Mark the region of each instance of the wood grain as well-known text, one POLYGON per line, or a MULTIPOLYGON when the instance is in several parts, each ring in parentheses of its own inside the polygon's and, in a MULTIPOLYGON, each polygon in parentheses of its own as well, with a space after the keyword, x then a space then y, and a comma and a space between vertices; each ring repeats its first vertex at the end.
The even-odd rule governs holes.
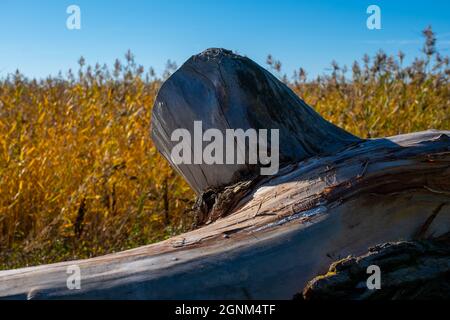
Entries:
POLYGON ((281 163, 303 160, 312 156, 331 154, 351 144, 363 141, 325 120, 285 85, 266 70, 248 58, 240 56, 224 49, 209 49, 199 54, 193 56, 186 62, 162 85, 155 102, 152 113, 152 138, 159 151, 186 180, 198 194, 210 187, 222 187, 239 181, 246 176, 254 176, 258 174, 260 165, 238 164, 174 164, 170 156, 172 148, 178 143, 171 141, 171 135, 174 130, 182 128, 187 129, 193 137, 194 129, 194 121, 202 121, 203 129, 217 129, 224 133, 226 129, 279 129, 279 154, 281 163))
POLYGON ((285 166, 278 175, 260 180, 250 193, 241 199, 227 216, 193 231, 156 244, 95 258, 0 272, 0 297, 12 299, 94 298, 109 299, 291 299, 295 293, 301 291, 308 280, 326 271, 331 262, 350 254, 357 255, 367 252, 367 248, 383 242, 412 239, 420 232, 421 238, 436 237, 450 231, 450 131, 430 131, 365 141, 328 156, 316 156, 285 166), (81 269, 81 290, 69 290, 66 285, 68 265, 77 264, 81 269), (429 221, 438 206, 440 211, 429 221))

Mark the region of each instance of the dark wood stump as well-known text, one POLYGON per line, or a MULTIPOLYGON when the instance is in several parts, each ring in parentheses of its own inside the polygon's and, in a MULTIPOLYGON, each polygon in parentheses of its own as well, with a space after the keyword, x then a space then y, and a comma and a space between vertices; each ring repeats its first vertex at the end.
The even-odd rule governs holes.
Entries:
MULTIPOLYGON (((184 128, 194 135, 194 121, 202 121, 204 131, 211 128, 218 129, 225 134, 225 129, 279 129, 280 163, 297 162, 314 156, 333 153, 361 140, 324 119, 287 87, 266 70, 248 58, 237 55, 225 49, 209 49, 192 57, 186 62, 164 83, 159 92, 153 108, 152 119, 152 137, 158 149, 164 156, 184 177, 194 190, 198 193, 212 187, 221 187, 235 183, 249 176, 257 176, 259 167, 247 164, 221 164, 210 165, 204 164, 176 165, 171 161, 170 153, 176 142, 171 141, 171 135, 174 130, 184 128)), ((239 151, 235 147, 235 154, 239 151)))

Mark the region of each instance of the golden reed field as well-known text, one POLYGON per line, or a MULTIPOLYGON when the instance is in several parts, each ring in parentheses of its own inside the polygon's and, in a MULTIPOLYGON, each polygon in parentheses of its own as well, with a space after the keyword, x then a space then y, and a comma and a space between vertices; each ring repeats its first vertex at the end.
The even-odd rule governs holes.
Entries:
MULTIPOLYGON (((177 66, 169 62, 163 77, 156 77, 154 72, 136 64, 133 55, 128 51, 123 62, 117 60, 113 67, 86 65, 82 57, 79 62, 79 70, 43 80, 27 79, 18 72, 0 79, 0 269, 5 269, 89 257, 126 249, 158 241, 192 228, 193 216, 191 209, 195 196, 186 183, 168 165, 158 153, 150 138, 150 121, 153 103, 161 83, 177 66)), ((430 27, 424 30, 424 45, 417 57, 407 64, 401 52, 394 56, 387 55, 381 51, 372 57, 365 56, 348 68, 333 62, 328 73, 315 79, 309 79, 301 67, 291 78, 283 74, 280 62, 269 56, 267 60, 268 67, 308 103, 327 119, 353 133, 364 138, 386 136, 428 129, 450 129, 450 111, 449 58, 436 51, 436 39, 430 27)))

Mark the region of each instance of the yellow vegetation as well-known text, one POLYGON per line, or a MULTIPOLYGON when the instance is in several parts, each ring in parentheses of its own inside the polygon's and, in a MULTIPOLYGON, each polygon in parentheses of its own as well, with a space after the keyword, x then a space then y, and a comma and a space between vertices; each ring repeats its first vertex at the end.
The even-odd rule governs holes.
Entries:
MULTIPOLYGON (((163 79, 155 77, 152 70, 145 72, 143 68, 135 64, 133 56, 128 51, 124 65, 117 61, 111 71, 105 66, 86 66, 84 59, 80 59, 80 70, 75 76, 70 70, 67 75, 38 81, 27 79, 18 72, 0 81, 0 269, 10 268, 94 256, 154 242, 189 229, 193 219, 189 213, 194 197, 193 192, 157 152, 150 138, 151 107, 163 79)), ((425 29, 426 42, 422 57, 403 67, 403 55, 392 57, 380 52, 373 58, 365 57, 361 63, 356 62, 349 71, 333 62, 331 74, 307 81, 305 70, 300 68, 291 81, 281 74, 281 64, 269 56, 267 63, 293 90, 327 119, 360 137, 377 137, 434 128, 449 129, 450 117, 449 59, 436 52, 434 35, 430 29, 425 29)), ((171 63, 163 77, 167 77, 175 66, 171 63)))

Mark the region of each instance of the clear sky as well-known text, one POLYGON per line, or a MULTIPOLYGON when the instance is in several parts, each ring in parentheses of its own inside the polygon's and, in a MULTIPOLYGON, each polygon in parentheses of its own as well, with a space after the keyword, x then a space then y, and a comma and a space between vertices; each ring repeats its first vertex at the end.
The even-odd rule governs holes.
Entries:
POLYGON ((263 65, 269 53, 282 62, 284 71, 290 76, 293 70, 301 66, 312 76, 324 73, 333 59, 340 63, 350 64, 356 58, 361 58, 364 53, 373 53, 381 48, 391 54, 401 50, 410 58, 419 54, 422 45, 421 30, 430 24, 438 35, 438 46, 443 54, 449 55, 450 41, 450 0, 407 1, 399 0, 340 0, 309 1, 297 0, 288 1, 240 0, 114 0, 52 0, 0 0, 0 77, 19 68, 26 76, 41 77, 74 68, 79 57, 83 55, 91 65, 97 62, 112 64, 116 58, 122 58, 128 48, 135 54, 137 62, 147 67, 153 66, 160 74, 168 58, 180 64, 192 55, 210 47, 223 47, 247 56, 263 65), (381 9, 382 30, 369 30, 366 26, 367 17, 366 8, 372 4, 377 4, 381 9), (73 3, 81 8, 81 30, 70 30, 66 28, 67 7, 73 3))

